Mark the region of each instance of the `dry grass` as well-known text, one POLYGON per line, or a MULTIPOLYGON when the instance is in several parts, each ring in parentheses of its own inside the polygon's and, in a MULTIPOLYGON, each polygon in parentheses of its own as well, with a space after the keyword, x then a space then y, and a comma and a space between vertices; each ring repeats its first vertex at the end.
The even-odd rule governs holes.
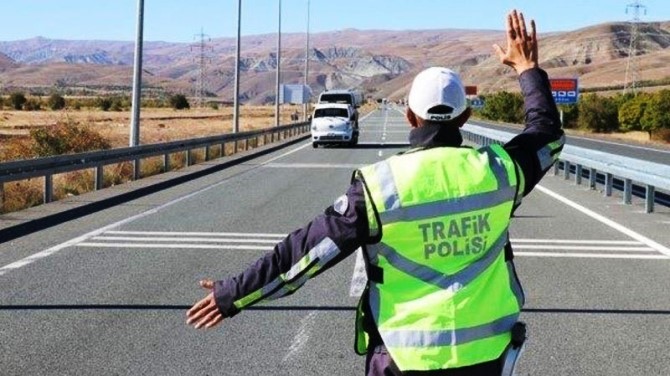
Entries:
MULTIPOLYGON (((54 125, 59 122, 71 121, 77 124, 89 126, 107 138, 115 148, 129 145, 129 127, 131 114, 127 111, 123 112, 105 112, 97 110, 66 111, 0 111, 0 137, 3 141, 0 148, 5 147, 12 138, 26 137, 32 128, 54 125)), ((204 108, 178 111, 171 109, 142 109, 140 121, 140 143, 146 144, 193 138, 228 133, 232 131, 233 109, 228 107, 217 110, 204 108)), ((239 128, 243 131, 272 127, 275 123, 274 116, 275 106, 241 106, 239 128)), ((291 114, 297 111, 302 119, 302 107, 285 105, 281 109, 281 117, 280 124, 289 124, 291 114)))
MULTIPOLYGON (((92 110, 81 111, 0 111, 0 155, 13 148, 25 148, 30 139, 29 134, 31 129, 42 128, 65 122, 85 126, 101 134, 115 147, 123 147, 128 146, 130 117, 130 112, 107 112, 92 110)), ((219 110, 209 109, 196 109, 181 111, 169 109, 142 109, 140 124, 141 145, 230 133, 233 127, 233 108, 224 108, 219 110)), ((43 199, 44 178, 6 183, 0 193, 0 212, 12 212, 41 204, 43 199)), ((94 190, 94 172, 90 170, 54 175, 54 199, 58 200, 69 196, 82 194, 94 190)), ((274 127, 274 106, 257 107, 243 106, 240 109, 240 131, 244 131, 274 127)), ((132 165, 128 163, 121 163, 104 167, 103 187, 108 187, 129 181, 132 174, 132 165)), ((162 157, 143 159, 140 172, 143 177, 154 175, 164 171, 162 157)), ((290 124, 291 113, 298 112, 302 119, 302 106, 282 106, 280 124, 290 124)), ((184 153, 170 155, 170 169, 177 169, 186 165, 186 158, 184 153)), ((192 152, 192 164, 205 160, 204 150, 196 150, 192 152)), ((209 158, 221 156, 221 147, 215 146, 211 148, 209 158)), ((234 145, 226 145, 225 156, 234 153, 234 145)), ((257 147, 256 142, 251 142, 249 147, 257 147)))

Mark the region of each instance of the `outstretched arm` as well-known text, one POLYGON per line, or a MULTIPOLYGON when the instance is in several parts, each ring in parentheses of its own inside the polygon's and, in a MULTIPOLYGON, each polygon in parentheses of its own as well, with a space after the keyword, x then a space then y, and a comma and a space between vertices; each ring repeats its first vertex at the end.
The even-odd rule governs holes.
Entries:
POLYGON ((242 310, 260 302, 279 298, 291 294, 299 288, 309 279, 315 277, 351 254, 368 240, 369 229, 362 184, 357 181, 350 186, 346 195, 341 197, 322 214, 318 216, 304 227, 293 232, 275 246, 274 250, 259 259, 239 275, 214 282, 210 280, 200 281, 201 286, 209 290, 209 294, 194 305, 187 313, 187 324, 192 325, 196 328, 210 328, 216 326, 225 318, 234 316, 242 310))
POLYGON ((507 15, 506 30, 507 48, 497 45, 493 45, 500 62, 514 69, 518 75, 522 93, 524 98, 525 118, 526 126, 523 132, 505 144, 505 148, 518 165, 524 185, 523 195, 528 194, 557 159, 563 147, 564 139, 557 107, 552 96, 548 77, 545 71, 539 68, 538 43, 535 22, 531 20, 529 35, 523 14, 514 10, 507 15))

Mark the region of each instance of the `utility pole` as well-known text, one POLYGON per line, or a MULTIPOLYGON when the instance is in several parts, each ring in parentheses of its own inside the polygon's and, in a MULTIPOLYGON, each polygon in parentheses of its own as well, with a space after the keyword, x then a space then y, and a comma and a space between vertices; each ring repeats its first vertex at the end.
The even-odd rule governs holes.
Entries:
POLYGON ((626 94, 629 89, 635 95, 637 91, 637 83, 640 78, 640 71, 637 56, 639 33, 640 12, 643 11, 646 16, 646 6, 642 4, 640 0, 636 0, 635 2, 627 5, 626 12, 628 14, 629 9, 632 9, 633 17, 631 23, 630 42, 624 83, 623 94, 626 94))
POLYGON ((210 50, 205 44, 211 40, 208 35, 204 34, 202 28, 200 34, 197 34, 193 37, 200 38, 196 46, 192 46, 192 51, 194 47, 198 50, 197 62, 198 64, 198 76, 196 82, 196 90, 194 94, 197 99, 196 107, 202 107, 204 104, 205 80, 207 57, 206 52, 210 50))

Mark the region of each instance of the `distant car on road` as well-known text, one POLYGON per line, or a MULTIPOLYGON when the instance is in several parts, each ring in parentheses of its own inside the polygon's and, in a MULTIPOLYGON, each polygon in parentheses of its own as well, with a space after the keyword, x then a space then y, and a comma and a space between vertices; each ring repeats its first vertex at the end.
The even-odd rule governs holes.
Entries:
POLYGON ((354 107, 348 104, 333 103, 316 104, 312 117, 311 126, 312 145, 315 149, 319 145, 332 144, 343 144, 353 146, 358 143, 359 131, 354 107))

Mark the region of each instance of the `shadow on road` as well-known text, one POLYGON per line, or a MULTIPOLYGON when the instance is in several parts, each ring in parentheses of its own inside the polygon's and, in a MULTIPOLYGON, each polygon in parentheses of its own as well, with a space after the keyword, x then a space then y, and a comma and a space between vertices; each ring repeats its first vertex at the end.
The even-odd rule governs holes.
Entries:
MULTIPOLYGON (((191 305, 165 305, 117 304, 92 304, 88 305, 84 304, 73 305, 61 304, 53 305, 0 305, 0 311, 7 311, 74 310, 129 310, 166 311, 174 310, 178 311, 191 309, 191 305)), ((573 314, 602 314, 625 315, 670 315, 670 310, 630 310, 608 309, 581 309, 547 308, 527 308, 522 310, 523 313, 573 314)), ((356 306, 260 306, 245 309, 245 311, 351 311, 356 311, 356 306)))

